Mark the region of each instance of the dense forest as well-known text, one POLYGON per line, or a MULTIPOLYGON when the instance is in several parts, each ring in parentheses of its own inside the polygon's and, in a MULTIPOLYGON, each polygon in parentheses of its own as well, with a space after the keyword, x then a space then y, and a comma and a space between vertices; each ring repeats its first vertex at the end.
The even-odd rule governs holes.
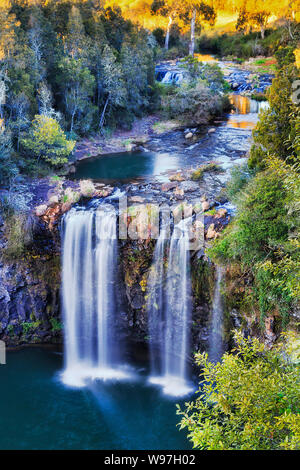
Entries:
MULTIPOLYGON (((103 131, 104 126, 130 126, 134 118, 152 110, 155 103, 153 48, 149 34, 123 18, 119 9, 105 9, 92 2, 49 2, 40 5, 17 1, 10 4, 1 3, 1 114, 3 125, 1 140, 2 153, 1 158, 7 161, 12 148, 25 157, 17 163, 19 167, 34 168, 35 160, 40 158, 38 139, 45 131, 57 144, 57 148, 42 156, 49 164, 58 165, 63 163, 74 147, 76 139, 92 132, 103 131), (67 138, 63 134, 63 128, 66 132, 67 138)), ((6 164, 7 171, 1 170, 1 181, 13 175, 18 169, 12 164, 6 164)))

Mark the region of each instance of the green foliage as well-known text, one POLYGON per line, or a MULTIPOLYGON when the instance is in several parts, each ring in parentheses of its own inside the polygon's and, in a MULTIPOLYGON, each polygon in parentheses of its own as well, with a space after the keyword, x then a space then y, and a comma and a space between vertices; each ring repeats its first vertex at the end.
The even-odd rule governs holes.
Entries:
POLYGON ((248 34, 244 34, 244 32, 238 32, 234 34, 228 34, 224 33, 220 35, 208 36, 203 34, 198 41, 197 48, 199 52, 207 51, 222 57, 230 56, 245 59, 262 55, 268 57, 273 56, 281 48, 289 48, 294 49, 296 46, 300 36, 300 30, 299 23, 296 23, 292 25, 294 30, 292 35, 292 37, 286 27, 282 26, 275 29, 266 29, 264 39, 261 38, 261 34, 258 32, 249 32, 248 34))
POLYGON ((229 181, 226 186, 226 195, 230 200, 234 201, 242 189, 244 189, 247 184, 250 180, 255 174, 255 171, 250 169, 246 163, 245 165, 233 167, 231 171, 231 177, 229 181))
MULTIPOLYGON (((4 120, 6 129, 10 130, 12 147, 16 154, 19 168, 29 173, 48 169, 46 165, 35 165, 36 155, 29 144, 25 161, 20 153, 20 143, 28 140, 28 130, 36 115, 43 115, 56 119, 72 140, 77 136, 90 135, 102 129, 122 125, 129 128, 135 117, 156 109, 159 103, 157 90, 154 85, 154 61, 156 42, 150 33, 123 18, 121 10, 117 6, 105 8, 94 2, 37 2, 24 2, 17 0, 11 3, 7 2, 0 10, 1 24, 0 47, 1 51, 0 64, 0 115, 4 120)), ((67 157, 63 155, 48 156, 44 158, 41 154, 40 158, 50 164, 58 165, 67 157)), ((3 173, 10 169, 3 166, 3 173)))
POLYGON ((27 247, 31 240, 31 235, 27 225, 28 214, 14 211, 10 210, 6 215, 5 220, 5 233, 7 240, 7 245, 3 251, 3 255, 9 259, 13 259, 21 257, 24 253, 26 251, 27 247))
POLYGON ((68 162, 68 157, 72 152, 75 145, 75 141, 68 141, 58 122, 55 119, 41 115, 37 115, 34 120, 28 136, 22 139, 22 144, 25 150, 32 153, 34 155, 39 159, 43 159, 52 166, 60 166, 68 162))
POLYGON ((232 354, 226 353, 220 363, 214 364, 209 362, 206 353, 196 355, 196 362, 202 369, 199 396, 194 402, 187 403, 185 409, 181 410, 179 406, 177 413, 182 416, 180 428, 189 430, 188 436, 194 447, 203 450, 293 450, 300 449, 300 390, 299 383, 300 341, 298 336, 287 337, 286 343, 280 345, 277 349, 270 351, 255 339, 244 339, 241 334, 235 333, 235 340, 237 345, 232 354))
POLYGON ((293 148, 293 140, 299 137, 295 121, 299 123, 300 119, 300 115, 299 106, 293 102, 292 97, 293 90, 292 87, 293 82, 298 78, 298 72, 295 66, 292 64, 279 69, 271 86, 267 93, 267 96, 270 107, 261 113, 259 121, 253 133, 254 141, 251 151, 249 162, 249 166, 253 168, 263 169, 266 165, 266 159, 269 154, 279 156, 283 160, 291 163, 300 157, 299 150, 293 148))
MULTIPOLYGON (((289 225, 287 222, 287 209, 285 205, 285 190, 282 183, 274 173, 270 172, 262 172, 257 175, 257 177, 251 180, 239 199, 238 212, 232 229, 229 235, 229 249, 228 256, 233 259, 238 260, 246 264, 251 264, 262 260, 267 256, 271 256, 275 246, 282 243, 287 240, 289 225)), ((218 242, 215 248, 217 253, 218 242)))
POLYGON ((15 177, 16 177, 18 173, 18 169, 15 163, 12 158, 12 147, 11 136, 9 132, 4 129, 5 128, 0 127, 0 184, 6 184, 10 185, 15 177))
POLYGON ((294 47, 292 46, 285 46, 287 47, 280 46, 276 52, 275 55, 276 58, 280 69, 291 64, 295 63, 294 47))
POLYGON ((185 72, 185 78, 180 87, 172 86, 160 86, 162 109, 166 118, 180 120, 186 125, 199 125, 206 124, 216 116, 220 115, 229 105, 228 99, 224 92, 228 88, 223 76, 222 72, 219 67, 215 65, 203 64, 193 57, 189 56, 181 60, 181 66, 185 72))
POLYGON ((200 167, 200 168, 194 171, 191 176, 191 179, 195 181, 198 181, 202 179, 205 172, 222 172, 223 170, 220 166, 214 163, 210 163, 200 167))
POLYGON ((179 119, 186 124, 193 124, 197 125, 206 124, 214 117, 222 113, 224 102, 221 96, 212 92, 203 82, 199 81, 193 86, 186 84, 184 84, 175 91, 175 93, 162 97, 162 104, 163 108, 167 114, 167 117, 173 119, 179 119))
POLYGON ((56 318, 52 317, 50 320, 50 322, 52 326, 52 332, 54 332, 61 331, 63 327, 62 323, 56 318))
POLYGON ((299 228, 300 222, 298 206, 300 185, 299 175, 289 167, 278 160, 272 159, 269 164, 271 169, 259 173, 253 178, 249 180, 251 172, 236 171, 227 189, 237 205, 237 214, 234 220, 210 249, 210 254, 214 259, 241 264, 244 271, 253 274, 253 306, 257 303, 261 316, 261 321, 267 315, 275 311, 281 315, 282 323, 286 324, 289 319, 291 310, 300 300, 299 282, 300 274, 299 228))
POLYGON ((66 114, 69 122, 70 132, 77 131, 84 133, 89 130, 93 116, 94 108, 89 100, 94 95, 95 79, 87 67, 85 67, 82 59, 77 59, 68 57, 64 57, 58 66, 59 71, 58 80, 59 85, 63 92, 66 114))

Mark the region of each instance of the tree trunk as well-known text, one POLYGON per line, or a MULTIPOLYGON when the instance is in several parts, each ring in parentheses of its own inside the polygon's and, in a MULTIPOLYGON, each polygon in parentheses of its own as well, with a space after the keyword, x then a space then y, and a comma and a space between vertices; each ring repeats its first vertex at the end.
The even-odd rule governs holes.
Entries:
POLYGON ((168 50, 169 48, 169 44, 170 32, 171 26, 173 22, 173 20, 171 16, 169 16, 169 22, 167 28, 165 40, 165 49, 168 50))
POLYGON ((104 124, 105 114, 109 101, 110 97, 108 96, 105 103, 101 116, 99 124, 100 131, 102 131, 103 126, 104 124))
POLYGON ((76 107, 73 111, 71 118, 71 122, 70 133, 71 133, 73 132, 74 120, 76 112, 76 107))
POLYGON ((194 56, 195 44, 195 32, 196 14, 196 9, 194 9, 191 21, 191 32, 189 48, 189 55, 194 56))
POLYGON ((261 38, 264 39, 265 33, 265 29, 263 25, 261 25, 261 38))

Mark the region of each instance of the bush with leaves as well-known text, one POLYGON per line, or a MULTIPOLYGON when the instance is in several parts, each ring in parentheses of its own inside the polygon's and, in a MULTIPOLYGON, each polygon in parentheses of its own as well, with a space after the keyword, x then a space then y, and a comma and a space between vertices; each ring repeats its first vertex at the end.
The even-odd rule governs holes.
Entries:
POLYGON ((222 113, 224 102, 221 96, 212 92, 205 84, 200 81, 194 86, 190 86, 189 84, 184 84, 173 93, 162 97, 162 102, 163 108, 167 113, 168 117, 172 119, 180 119, 186 125, 206 125, 213 117, 222 113))
POLYGON ((179 428, 188 430, 188 437, 196 448, 203 450, 300 450, 300 369, 300 338, 295 334, 291 334, 275 349, 270 351, 256 339, 246 339, 239 333, 235 333, 236 349, 229 353, 224 354, 221 362, 216 364, 209 362, 206 353, 196 355, 196 364, 202 368, 199 396, 195 401, 186 404, 184 411, 178 406, 177 414, 183 416, 179 428))
POLYGON ((261 172, 246 185, 242 187, 241 191, 236 193, 234 199, 237 205, 237 214, 234 220, 215 243, 209 251, 211 257, 216 260, 240 265, 245 275, 251 273, 253 284, 251 291, 253 310, 259 309, 262 321, 266 315, 275 311, 281 314, 283 325, 287 324, 290 313, 300 300, 299 282, 300 274, 299 225, 299 208, 297 202, 299 196, 300 180, 298 175, 288 165, 285 170, 283 162, 279 163, 280 172, 273 158, 273 166, 268 170, 261 172))
POLYGON ((18 173, 18 169, 12 158, 12 147, 11 136, 9 132, 3 128, 5 127, 0 127, 0 184, 10 185, 10 184, 17 175, 18 173))
POLYGON ((50 117, 42 115, 37 115, 32 123, 31 128, 27 136, 22 139, 22 145, 25 151, 28 152, 36 157, 38 161, 41 159, 54 167, 61 166, 68 162, 68 157, 72 152, 76 142, 67 139, 65 134, 56 120, 50 117))
POLYGON ((291 143, 299 134, 300 111, 298 105, 292 101, 293 86, 293 82, 298 79, 299 73, 294 64, 289 64, 279 69, 267 94, 268 101, 270 106, 260 114, 260 119, 253 133, 254 143, 251 149, 249 161, 249 167, 261 169, 266 167, 265 159, 269 155, 277 155, 283 160, 291 163, 300 158, 299 148, 294 150, 291 143), (298 122, 298 130, 294 122, 298 122))

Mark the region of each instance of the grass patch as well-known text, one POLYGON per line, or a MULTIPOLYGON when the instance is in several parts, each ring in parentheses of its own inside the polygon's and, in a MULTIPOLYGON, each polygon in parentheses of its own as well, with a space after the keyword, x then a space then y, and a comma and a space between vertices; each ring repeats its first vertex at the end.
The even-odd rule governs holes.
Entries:
POLYGON ((262 93, 252 93, 251 95, 251 99, 258 101, 267 101, 267 99, 266 94, 262 93))
POLYGON ((192 173, 191 178, 192 180, 197 181, 201 180, 202 179, 205 172, 222 172, 224 171, 218 164, 214 163, 211 163, 204 165, 199 168, 192 173))
POLYGON ((178 121, 174 120, 167 120, 165 121, 160 121, 156 123, 152 126, 152 129, 154 133, 159 135, 164 133, 169 132, 179 127, 180 125, 178 121))

